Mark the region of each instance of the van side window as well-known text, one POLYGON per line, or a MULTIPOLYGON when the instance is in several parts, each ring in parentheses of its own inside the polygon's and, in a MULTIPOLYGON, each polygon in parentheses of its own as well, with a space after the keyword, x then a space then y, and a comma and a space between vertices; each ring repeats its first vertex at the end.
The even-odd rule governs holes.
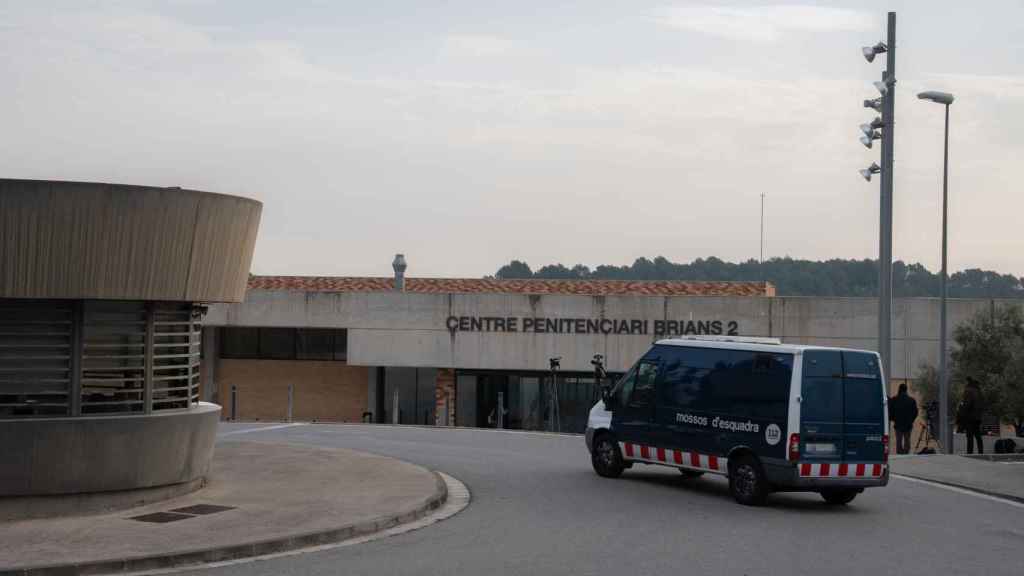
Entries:
POLYGON ((653 399, 653 395, 658 372, 658 361, 654 361, 644 360, 638 364, 636 372, 635 384, 629 401, 629 405, 639 407, 651 405, 650 404, 653 399))
POLYGON ((793 356, 789 354, 758 352, 735 351, 732 367, 721 385, 722 395, 730 413, 745 417, 781 421, 786 419, 792 373, 793 356))
POLYGON ((683 408, 691 408, 701 410, 711 410, 711 404, 715 402, 714 391, 714 384, 731 366, 729 351, 707 348, 693 348, 674 346, 665 346, 661 352, 665 361, 660 396, 660 400, 663 405, 683 408))

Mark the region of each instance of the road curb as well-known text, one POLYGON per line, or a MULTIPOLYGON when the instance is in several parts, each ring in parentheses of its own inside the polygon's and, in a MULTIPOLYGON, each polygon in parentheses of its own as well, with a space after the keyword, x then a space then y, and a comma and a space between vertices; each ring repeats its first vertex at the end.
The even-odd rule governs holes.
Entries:
POLYGON ((893 476, 898 477, 902 476, 907 478, 951 487, 983 495, 1024 504, 1024 497, 987 490, 981 489, 974 486, 942 480, 939 480, 925 476, 920 475, 903 473, 894 473, 893 476))
POLYGON ((0 576, 69 576, 137 572, 166 569, 246 558, 341 542, 354 538, 363 537, 421 519, 444 505, 448 497, 447 484, 436 471, 431 471, 435 481, 434 492, 409 510, 339 527, 289 535, 246 543, 182 551, 166 554, 148 555, 80 563, 57 564, 0 569, 0 576))

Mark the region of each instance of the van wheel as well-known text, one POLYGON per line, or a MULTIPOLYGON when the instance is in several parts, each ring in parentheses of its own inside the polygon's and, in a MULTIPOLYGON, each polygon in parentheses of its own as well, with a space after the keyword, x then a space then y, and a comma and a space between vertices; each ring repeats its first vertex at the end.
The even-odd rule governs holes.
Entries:
POLYGON ((729 487, 736 501, 744 505, 755 506, 762 505, 765 501, 769 491, 766 479, 759 463, 754 457, 748 455, 739 457, 735 462, 730 461, 729 474, 729 487))
POLYGON ((700 477, 704 475, 703 471, 692 470, 681 468, 680 467, 679 471, 685 478, 690 479, 696 478, 700 477))
POLYGON ((821 491, 821 495, 826 502, 831 505, 845 505, 849 503, 857 496, 858 492, 857 490, 841 490, 838 489, 834 490, 821 491))
POLYGON ((600 476, 608 478, 617 478, 622 474, 624 467, 623 459, 620 451, 618 445, 610 434, 605 433, 597 437, 594 442, 594 446, 591 455, 592 465, 596 473, 600 476))

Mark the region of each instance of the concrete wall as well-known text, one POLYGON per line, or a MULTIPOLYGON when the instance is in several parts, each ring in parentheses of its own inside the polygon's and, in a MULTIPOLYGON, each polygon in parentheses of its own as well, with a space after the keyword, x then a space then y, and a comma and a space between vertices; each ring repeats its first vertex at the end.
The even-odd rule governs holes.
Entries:
POLYGON ((147 488, 190 482, 206 475, 213 450, 221 406, 202 403, 190 410, 140 415, 0 420, 0 496, 86 493, 147 488))
MULTIPOLYGON (((347 327, 349 364, 371 366, 432 367, 471 369, 545 370, 549 357, 562 356, 562 370, 591 371, 590 361, 595 353, 604 354, 608 370, 624 371, 657 337, 653 334, 573 334, 449 331, 445 322, 450 316, 638 319, 647 321, 650 328, 655 320, 736 320, 740 335, 781 337, 785 342, 875 349, 877 334, 877 301, 869 298, 745 297, 708 297, 592 296, 497 294, 419 294, 395 292, 365 293, 317 293, 251 290, 242 304, 212 306, 205 325, 316 327, 347 327)), ((897 299, 894 304, 892 378, 910 378, 920 362, 938 363, 939 300, 930 298, 897 299)), ((949 330, 978 310, 992 309, 998 300, 950 300, 949 330)))
POLYGON ((224 418, 231 418, 232 385, 236 387, 234 418, 245 420, 262 420, 285 421, 288 416, 288 385, 293 384, 292 418, 296 420, 307 421, 360 422, 368 404, 369 369, 361 366, 351 366, 339 361, 254 360, 217 359, 215 371, 219 396, 224 404, 224 418))

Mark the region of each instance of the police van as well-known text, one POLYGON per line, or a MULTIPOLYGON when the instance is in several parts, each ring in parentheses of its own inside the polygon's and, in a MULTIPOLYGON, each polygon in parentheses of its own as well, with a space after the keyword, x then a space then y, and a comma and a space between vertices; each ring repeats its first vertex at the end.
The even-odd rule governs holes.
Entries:
POLYGON ((779 491, 816 491, 830 504, 847 505, 865 488, 887 485, 889 447, 886 385, 877 352, 859 350, 783 344, 776 338, 696 337, 663 340, 656 342, 591 410, 585 437, 595 472, 604 477, 616 478, 636 463, 675 467, 689 478, 709 473, 727 476, 732 496, 743 505, 762 505, 769 493, 779 491))

